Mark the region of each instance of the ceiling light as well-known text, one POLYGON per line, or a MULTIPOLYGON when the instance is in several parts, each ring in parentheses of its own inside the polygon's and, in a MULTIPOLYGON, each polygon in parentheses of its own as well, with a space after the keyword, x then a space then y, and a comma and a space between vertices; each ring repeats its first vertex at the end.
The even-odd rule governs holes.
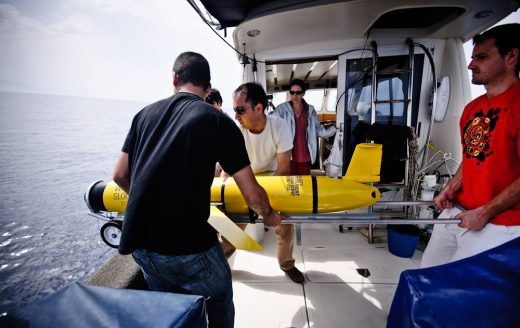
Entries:
POLYGON ((337 63, 339 61, 335 60, 329 67, 328 70, 332 69, 337 63))
POLYGON ((253 30, 249 30, 247 33, 248 36, 251 37, 257 37, 260 33, 261 32, 257 29, 251 29, 253 30))

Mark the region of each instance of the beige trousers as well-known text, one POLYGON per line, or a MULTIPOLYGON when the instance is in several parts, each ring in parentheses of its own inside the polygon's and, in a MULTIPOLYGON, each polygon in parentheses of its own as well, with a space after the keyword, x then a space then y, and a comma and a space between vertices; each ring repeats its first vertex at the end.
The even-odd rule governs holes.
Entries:
MULTIPOLYGON (((277 253, 279 265, 282 270, 286 271, 294 268, 295 259, 292 257, 294 242, 293 244, 294 236, 294 224, 281 224, 275 228, 277 239, 277 253)), ((236 250, 234 246, 229 243, 223 236, 221 244, 223 248, 226 258, 229 258, 236 250)), ((247 224, 241 223, 242 224, 236 224, 243 230, 246 228, 247 224)))

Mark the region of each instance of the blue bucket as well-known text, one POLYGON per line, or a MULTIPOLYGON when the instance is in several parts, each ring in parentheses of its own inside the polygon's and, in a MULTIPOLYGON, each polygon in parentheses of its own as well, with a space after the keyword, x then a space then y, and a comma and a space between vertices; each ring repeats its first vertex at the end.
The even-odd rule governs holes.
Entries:
POLYGON ((388 248, 391 253, 399 257, 408 258, 412 257, 419 239, 420 231, 418 227, 414 225, 387 225, 388 238, 387 236, 388 244, 388 248))

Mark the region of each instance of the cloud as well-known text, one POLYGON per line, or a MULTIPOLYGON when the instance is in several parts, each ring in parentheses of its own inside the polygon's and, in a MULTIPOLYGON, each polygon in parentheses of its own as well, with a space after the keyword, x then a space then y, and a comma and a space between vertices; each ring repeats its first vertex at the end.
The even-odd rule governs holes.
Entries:
POLYGON ((132 0, 76 0, 77 5, 84 8, 94 9, 121 14, 126 13, 137 14, 141 11, 142 7, 147 2, 132 0))
MULTIPOLYGON (((213 83, 222 90, 223 95, 230 94, 240 81, 239 70, 234 52, 225 45, 206 27, 187 2, 161 0, 141 1, 97 1, 76 0, 62 1, 49 0, 45 6, 30 2, 28 6, 0 4, 0 40, 2 47, 0 54, 0 89, 11 90, 18 88, 22 91, 140 100, 154 100, 172 94, 171 66, 176 55, 187 50, 201 52, 208 60, 212 68, 213 83)), ((225 102, 230 105, 229 97, 225 102)))
POLYGON ((14 6, 6 4, 0 4, 0 38, 5 39, 11 37, 18 37, 21 35, 30 35, 33 33, 38 33, 44 29, 44 25, 34 20, 27 17, 22 16, 18 10, 14 6))
POLYGON ((11 5, 0 5, 0 40, 3 49, 0 53, 0 62, 2 89, 9 90, 18 89, 19 91, 52 93, 117 98, 142 98, 152 96, 147 92, 139 91, 137 84, 150 78, 150 68, 140 47, 147 39, 146 33, 139 32, 137 28, 128 23, 125 15, 115 14, 116 7, 101 8, 111 11, 99 14, 99 8, 90 7, 95 13, 84 8, 80 10, 69 3, 66 15, 47 23, 22 14, 17 8, 11 5))
POLYGON ((22 15, 16 7, 6 4, 0 4, 0 36, 2 39, 26 37, 57 37, 65 35, 77 35, 86 34, 91 28, 91 24, 86 18, 75 16, 67 17, 62 21, 54 23, 48 24, 43 23, 33 18, 22 15))
MULTIPOLYGON (((149 1, 129 0, 75 0, 76 5, 82 9, 91 9, 96 10, 100 12, 104 12, 118 14, 129 14, 135 16, 140 16, 147 13, 149 6, 154 4, 158 2, 157 0, 148 2, 149 1)), ((169 3, 167 2, 163 1, 163 3, 169 3)))
MULTIPOLYGON (((160 24, 173 25, 178 21, 182 21, 183 19, 182 15, 176 16, 175 14, 179 7, 181 8, 176 1, 166 0, 150 0, 146 1, 138 0, 74 0, 69 2, 69 6, 75 6, 80 10, 88 10, 96 13, 97 14, 107 14, 115 16, 125 16, 128 18, 134 19, 138 18, 146 21, 160 24)), ((185 8, 190 9, 185 3, 185 8)))

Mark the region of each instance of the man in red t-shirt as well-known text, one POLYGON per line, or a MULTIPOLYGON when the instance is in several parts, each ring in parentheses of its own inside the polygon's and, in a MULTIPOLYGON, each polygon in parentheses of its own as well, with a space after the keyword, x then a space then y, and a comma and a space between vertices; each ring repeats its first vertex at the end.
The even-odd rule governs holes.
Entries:
POLYGON ((471 62, 468 67, 472 72, 472 83, 482 85, 486 88, 486 93, 469 103, 465 108, 460 121, 460 129, 463 152, 462 164, 455 175, 434 200, 436 207, 443 210, 440 217, 453 217, 461 219, 460 225, 439 224, 435 225, 430 241, 422 259, 421 267, 428 267, 442 264, 471 256, 497 246, 520 236, 520 83, 519 78, 520 24, 508 24, 495 27, 473 38, 474 46, 471 62), (462 208, 453 205, 457 202, 462 208))

